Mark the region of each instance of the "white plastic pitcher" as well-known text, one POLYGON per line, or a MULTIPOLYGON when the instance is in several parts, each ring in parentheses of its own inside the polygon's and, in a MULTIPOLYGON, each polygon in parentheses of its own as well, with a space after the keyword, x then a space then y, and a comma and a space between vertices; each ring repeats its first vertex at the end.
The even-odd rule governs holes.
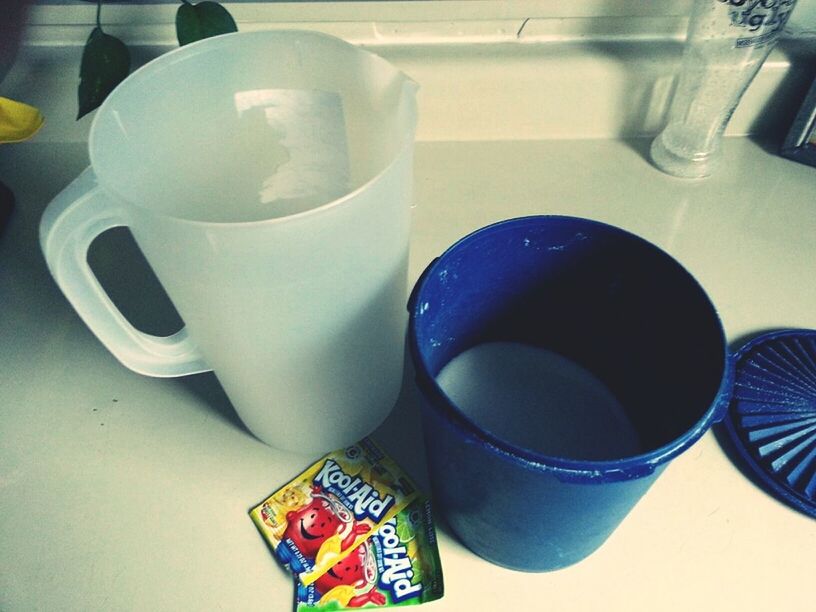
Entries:
POLYGON ((398 395, 402 375, 414 131, 416 122, 415 83, 380 57, 332 37, 313 32, 273 31, 223 35, 183 47, 149 63, 120 84, 96 113, 89 139, 91 166, 51 202, 41 221, 40 240, 51 274, 78 313, 107 348, 128 368, 149 376, 172 377, 213 370, 246 426, 260 439, 278 448, 312 452, 341 448, 371 432, 389 413, 398 395), (115 226, 127 226, 186 324, 170 337, 153 337, 132 327, 112 303, 87 265, 87 249, 97 235, 115 226))

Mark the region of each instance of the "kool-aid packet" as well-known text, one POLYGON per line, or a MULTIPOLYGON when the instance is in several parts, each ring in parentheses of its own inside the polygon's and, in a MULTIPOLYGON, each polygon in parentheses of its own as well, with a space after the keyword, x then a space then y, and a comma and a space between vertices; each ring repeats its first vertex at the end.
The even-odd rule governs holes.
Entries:
POLYGON ((308 586, 334 566, 352 553, 379 529, 410 503, 417 495, 416 487, 395 463, 372 441, 367 438, 351 446, 328 454, 250 511, 250 516, 273 549, 278 559, 296 575, 302 584, 308 586))
POLYGON ((443 584, 441 567, 429 500, 418 497, 414 502, 387 521, 367 540, 309 585, 304 585, 296 579, 296 612, 324 612, 363 607, 385 607, 418 604, 442 598, 443 584))

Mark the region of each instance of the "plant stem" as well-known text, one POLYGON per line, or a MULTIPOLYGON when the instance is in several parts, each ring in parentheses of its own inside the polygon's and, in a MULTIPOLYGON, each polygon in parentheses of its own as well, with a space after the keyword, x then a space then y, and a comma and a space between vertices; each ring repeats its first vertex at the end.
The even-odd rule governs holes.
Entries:
POLYGON ((101 14, 102 0, 97 0, 96 22, 96 24, 97 28, 101 30, 102 29, 101 24, 101 14))

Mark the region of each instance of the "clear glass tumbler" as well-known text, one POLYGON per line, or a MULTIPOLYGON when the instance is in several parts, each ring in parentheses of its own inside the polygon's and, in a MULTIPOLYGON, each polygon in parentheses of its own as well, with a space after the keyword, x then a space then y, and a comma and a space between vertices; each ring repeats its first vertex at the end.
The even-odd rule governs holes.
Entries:
POLYGON ((678 84, 670 107, 668 123, 651 145, 652 162, 664 172, 678 177, 699 178, 710 176, 720 158, 720 143, 725 129, 740 99, 774 46, 793 10, 797 0, 696 0, 693 7, 678 84))

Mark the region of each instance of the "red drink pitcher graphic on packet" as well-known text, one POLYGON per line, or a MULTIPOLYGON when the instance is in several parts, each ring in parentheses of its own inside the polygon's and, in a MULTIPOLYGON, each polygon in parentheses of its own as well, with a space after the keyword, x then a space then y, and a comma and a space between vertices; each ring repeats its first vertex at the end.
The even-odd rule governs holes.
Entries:
POLYGON ((443 597, 443 578, 429 500, 419 497, 387 522, 367 540, 310 585, 296 584, 296 612, 332 612, 349 608, 360 608, 404 606, 425 603, 443 597))
POLYGON ((329 493, 323 493, 321 487, 313 485, 310 503, 299 510, 286 512, 287 527, 283 535, 284 540, 289 540, 305 557, 314 559, 327 540, 335 536, 340 536, 340 551, 346 551, 355 541, 357 536, 368 533, 371 529, 368 524, 358 523, 338 498, 329 493))
POLYGON ((356 551, 368 538, 416 497, 416 487, 392 460, 368 438, 350 447, 329 453, 252 510, 250 514, 257 527, 270 544, 279 560, 293 572, 304 586, 311 584, 339 562, 356 551))

